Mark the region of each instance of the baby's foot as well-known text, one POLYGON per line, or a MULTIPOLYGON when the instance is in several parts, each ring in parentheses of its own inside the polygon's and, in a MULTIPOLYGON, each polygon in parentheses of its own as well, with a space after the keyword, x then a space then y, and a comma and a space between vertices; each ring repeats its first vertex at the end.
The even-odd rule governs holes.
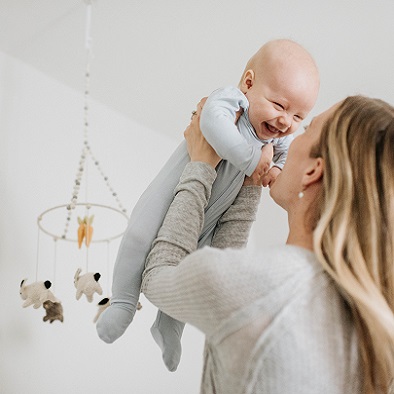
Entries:
POLYGON ((182 351, 181 342, 181 338, 184 326, 184 324, 174 319, 159 311, 156 320, 151 328, 151 333, 154 339, 161 349, 162 351, 162 358, 168 370, 172 372, 176 371, 180 361, 182 351))
POLYGON ((104 342, 108 343, 112 343, 121 336, 122 336, 132 321, 135 313, 135 308, 131 305, 127 305, 118 303, 114 303, 109 306, 100 316, 97 322, 96 327, 97 332, 99 336, 104 342))

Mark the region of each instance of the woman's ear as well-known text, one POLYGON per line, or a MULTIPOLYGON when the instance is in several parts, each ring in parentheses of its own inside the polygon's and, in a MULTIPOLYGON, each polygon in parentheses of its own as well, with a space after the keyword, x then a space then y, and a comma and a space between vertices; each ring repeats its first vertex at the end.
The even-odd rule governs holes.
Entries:
POLYGON ((255 74, 253 70, 250 69, 246 71, 245 72, 242 78, 241 83, 240 90, 245 94, 252 86, 254 82, 255 76, 255 74))
POLYGON ((321 157, 317 158, 311 159, 311 163, 307 168, 305 174, 303 175, 302 182, 303 187, 306 189, 310 186, 318 182, 322 179, 324 171, 324 161, 321 157))

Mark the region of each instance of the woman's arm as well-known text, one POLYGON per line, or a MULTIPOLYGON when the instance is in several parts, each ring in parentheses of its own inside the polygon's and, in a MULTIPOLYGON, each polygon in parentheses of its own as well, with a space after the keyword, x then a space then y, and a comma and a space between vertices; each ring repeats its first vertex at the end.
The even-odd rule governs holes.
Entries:
MULTIPOLYGON (((190 162, 186 167, 176 190, 176 195, 146 261, 141 290, 152 303, 165 313, 179 320, 193 325, 208 335, 212 334, 223 321, 244 302, 245 290, 240 283, 239 276, 249 260, 245 251, 240 255, 238 251, 227 251, 206 247, 197 251, 197 240, 202 227, 204 216, 204 208, 208 201, 212 184, 217 174, 211 165, 200 162, 190 162)), ((231 245, 235 245, 240 235, 237 231, 237 216, 246 224, 247 232, 255 216, 255 210, 248 207, 252 199, 256 205, 259 188, 247 186, 243 188, 247 194, 237 199, 226 219, 224 214, 222 226, 216 235, 219 244, 223 245, 227 242, 231 245)))
POLYGON ((179 320, 191 323, 204 331, 209 331, 209 325, 204 320, 205 307, 203 302, 204 294, 204 280, 199 280, 204 274, 205 266, 209 262, 203 259, 188 265, 188 259, 183 259, 197 249, 198 238, 202 229, 204 217, 204 209, 208 202, 213 182, 216 177, 216 172, 212 166, 201 162, 190 162, 186 166, 176 190, 176 195, 168 211, 157 237, 147 258, 141 289, 148 299, 162 311, 179 320))
POLYGON ((242 248, 246 247, 251 228, 253 223, 256 219, 256 215, 261 196, 262 189, 261 185, 243 185, 234 202, 218 221, 212 241, 211 246, 218 248, 242 248))
POLYGON ((202 229, 204 218, 204 210, 209 200, 211 192, 212 185, 216 177, 216 172, 210 165, 200 162, 190 162, 186 166, 179 183, 175 190, 175 197, 168 211, 157 236, 152 245, 152 248, 147 258, 143 278, 146 282, 154 269, 158 267, 175 266, 187 255, 197 249, 197 242, 202 229))

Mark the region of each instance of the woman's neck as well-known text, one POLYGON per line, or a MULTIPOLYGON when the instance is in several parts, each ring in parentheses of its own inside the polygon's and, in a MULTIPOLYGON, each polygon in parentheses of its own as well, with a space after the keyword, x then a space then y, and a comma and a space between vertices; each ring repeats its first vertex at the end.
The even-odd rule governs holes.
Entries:
POLYGON ((289 225, 289 233, 288 238, 286 243, 290 245, 298 246, 313 251, 313 232, 312 228, 308 224, 307 215, 303 214, 305 213, 292 214, 289 213, 288 219, 289 225))

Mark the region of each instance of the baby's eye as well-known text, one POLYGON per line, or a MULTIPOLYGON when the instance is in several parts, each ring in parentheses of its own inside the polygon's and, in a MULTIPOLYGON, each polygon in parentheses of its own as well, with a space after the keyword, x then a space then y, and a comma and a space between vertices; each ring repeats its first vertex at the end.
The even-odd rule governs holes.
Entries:
POLYGON ((284 110, 284 106, 279 103, 275 102, 273 102, 274 105, 277 110, 284 110))
POLYGON ((298 115, 294 115, 294 120, 298 122, 302 121, 304 119, 302 117, 298 115))

